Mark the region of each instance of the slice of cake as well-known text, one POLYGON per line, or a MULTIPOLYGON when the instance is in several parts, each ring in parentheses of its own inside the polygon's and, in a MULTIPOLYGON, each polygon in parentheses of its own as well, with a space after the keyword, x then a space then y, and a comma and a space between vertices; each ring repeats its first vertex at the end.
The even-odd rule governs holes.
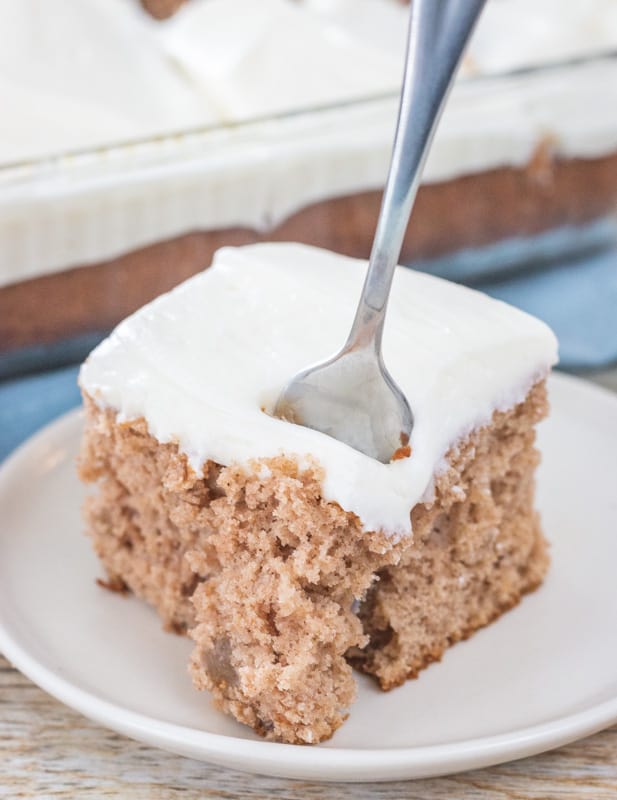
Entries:
POLYGON ((556 339, 542 322, 477 292, 400 267, 396 272, 384 340, 385 362, 409 400, 416 419, 408 453, 384 465, 325 435, 275 418, 269 414, 283 385, 301 369, 330 355, 346 339, 367 264, 322 250, 291 244, 264 244, 219 251, 212 267, 128 317, 82 366, 80 381, 87 410, 81 465, 82 478, 98 484, 85 509, 88 529, 111 586, 130 590, 154 606, 169 629, 189 633, 195 643, 189 671, 197 688, 211 690, 218 706, 270 739, 311 743, 327 739, 344 720, 355 693, 351 664, 376 677, 385 690, 397 685, 443 655, 446 648, 502 614, 542 581, 549 561, 534 504, 534 426, 547 412, 544 380, 556 357, 556 339))

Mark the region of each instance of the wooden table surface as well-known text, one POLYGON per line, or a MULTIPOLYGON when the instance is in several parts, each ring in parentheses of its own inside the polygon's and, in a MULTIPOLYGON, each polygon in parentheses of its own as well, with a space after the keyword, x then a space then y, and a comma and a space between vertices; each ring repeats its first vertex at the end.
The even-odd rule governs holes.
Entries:
MULTIPOLYGON (((540 800, 555 798, 562 800, 617 800, 617 726, 561 749, 516 762, 448 777, 410 782, 363 784, 322 784, 261 777, 232 771, 166 753, 127 739, 100 727, 52 699, 14 669, 0 655, 0 798, 102 798, 122 798, 126 800, 152 800, 212 798, 259 800, 269 798, 323 800, 364 799, 393 800, 540 800)), ((617 369, 592 376, 597 381, 617 391, 617 369)))

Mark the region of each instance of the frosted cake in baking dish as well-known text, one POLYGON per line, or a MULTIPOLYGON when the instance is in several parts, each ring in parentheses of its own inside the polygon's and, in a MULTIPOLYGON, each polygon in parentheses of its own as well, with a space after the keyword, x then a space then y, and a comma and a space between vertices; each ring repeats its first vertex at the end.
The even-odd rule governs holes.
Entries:
MULTIPOLYGON (((33 346, 105 332, 140 305, 203 268, 217 248, 268 239, 301 241, 359 257, 368 257, 391 148, 407 21, 407 6, 393 0, 188 0, 169 21, 153 21, 135 0, 58 0, 54 3, 0 0, 0 89, 11 112, 0 127, 0 351, 16 352, 33 346)), ((567 241, 580 247, 589 242, 577 227, 608 217, 617 206, 617 58, 617 7, 612 0, 498 0, 487 4, 436 135, 403 251, 403 261, 427 258, 567 226, 576 226, 567 241)))
POLYGON ((393 688, 440 658, 449 646, 495 619, 541 583, 549 561, 534 504, 535 424, 547 413, 545 378, 556 358, 556 339, 542 322, 477 292, 400 267, 395 277, 384 341, 385 362, 410 401, 416 420, 407 457, 382 464, 323 434, 271 417, 270 412, 285 382, 302 367, 326 357, 346 337, 365 272, 366 263, 294 243, 220 249, 211 267, 127 318, 86 360, 79 376, 87 412, 80 467, 82 478, 97 485, 85 509, 88 531, 112 587, 129 590, 153 605, 168 628, 191 635, 195 644, 190 670, 196 688, 210 690, 219 707, 270 739, 311 744, 328 738, 344 720, 355 694, 352 665, 374 676, 385 690, 393 688))

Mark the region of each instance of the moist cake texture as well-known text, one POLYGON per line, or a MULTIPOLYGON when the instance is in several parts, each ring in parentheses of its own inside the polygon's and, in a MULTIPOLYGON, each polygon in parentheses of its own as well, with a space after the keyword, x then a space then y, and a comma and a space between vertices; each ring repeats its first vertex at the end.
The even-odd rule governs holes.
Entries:
POLYGON ((98 484, 86 507, 87 528, 112 586, 128 589, 154 606, 169 629, 189 633, 195 643, 189 670, 196 688, 210 690, 218 706, 270 739, 311 744, 328 738, 344 720, 355 693, 352 665, 374 676, 388 690, 440 658, 448 646, 500 615, 541 582, 549 560, 533 503, 534 425, 546 412, 545 376, 555 358, 555 339, 542 323, 477 293, 404 270, 397 274, 386 343, 386 361, 409 398, 416 417, 410 456, 383 466, 328 437, 267 416, 282 383, 323 346, 336 347, 338 327, 345 329, 366 265, 321 251, 292 245, 268 245, 221 251, 212 269, 129 318, 84 364, 80 380, 88 411, 80 467, 83 479, 98 484), (324 286, 325 269, 330 297, 319 310, 311 303, 317 286, 324 286), (312 322, 313 341, 303 348, 300 340, 312 322), (294 273, 295 293, 283 276, 294 273))

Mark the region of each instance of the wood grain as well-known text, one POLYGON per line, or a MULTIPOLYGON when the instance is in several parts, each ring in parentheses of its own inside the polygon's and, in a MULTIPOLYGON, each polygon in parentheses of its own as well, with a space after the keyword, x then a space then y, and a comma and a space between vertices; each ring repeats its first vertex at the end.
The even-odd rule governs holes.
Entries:
POLYGON ((443 778, 410 782, 366 784, 322 784, 261 777, 224 769, 166 753, 130 740, 100 727, 52 699, 14 669, 0 655, 0 798, 64 798, 68 800, 119 798, 126 800, 194 800, 208 798, 263 800, 270 798, 284 800, 400 800, 543 800, 550 798, 585 800, 615 800, 617 796, 617 726, 587 739, 552 752, 506 765, 443 778))

